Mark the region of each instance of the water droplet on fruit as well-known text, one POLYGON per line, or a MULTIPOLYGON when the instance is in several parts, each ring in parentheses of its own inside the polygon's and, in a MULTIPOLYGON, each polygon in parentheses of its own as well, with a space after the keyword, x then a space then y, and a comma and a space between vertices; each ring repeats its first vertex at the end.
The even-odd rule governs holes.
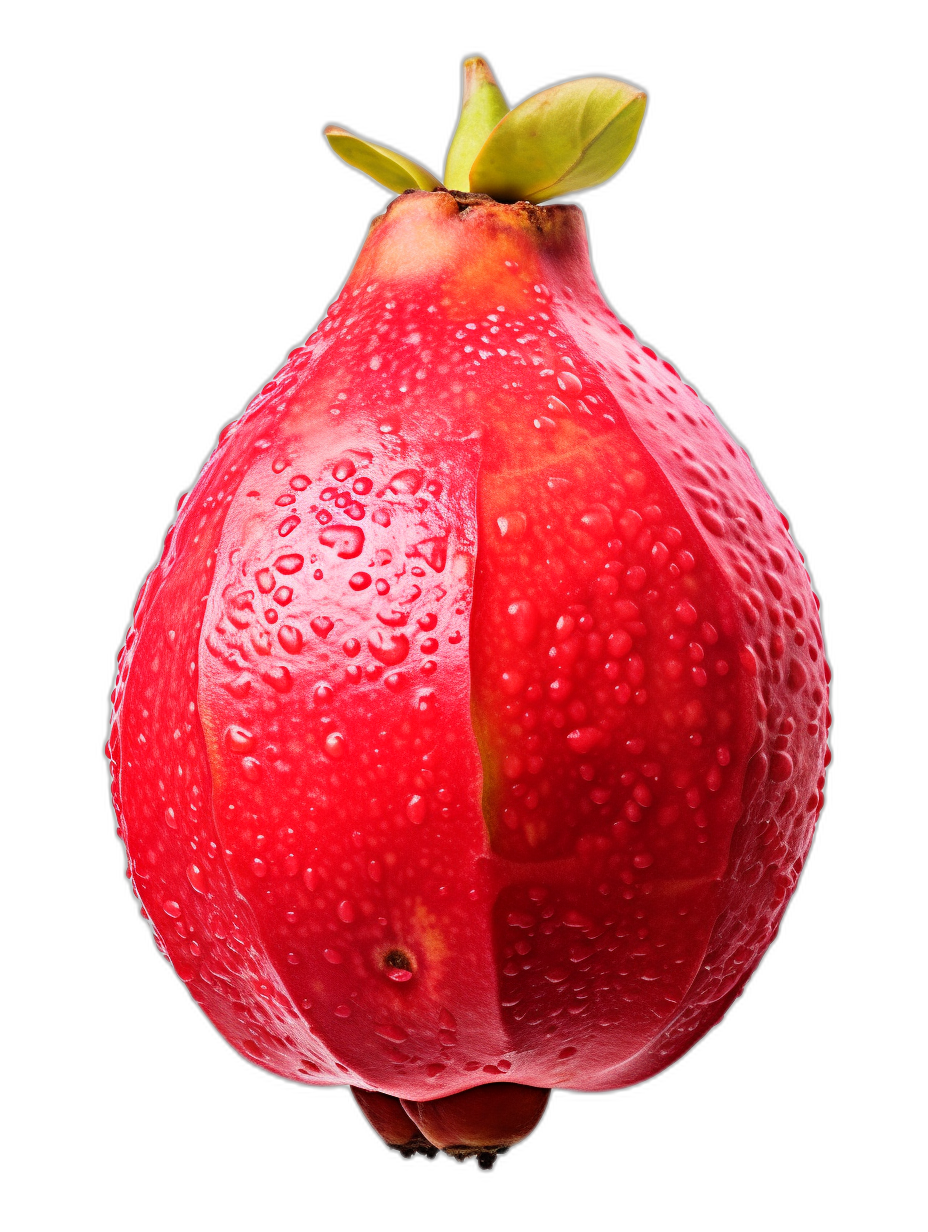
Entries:
POLYGON ((349 924, 353 922, 355 917, 354 907, 349 900, 342 900, 337 907, 337 914, 339 919, 344 923, 349 924))
POLYGON ((606 539, 613 533, 614 529, 613 515, 610 509, 604 504, 596 504, 587 509, 580 517, 580 523, 587 532, 597 538, 606 539))
POLYGON ((423 477, 419 471, 414 469, 407 469, 399 472, 391 479, 388 485, 388 490, 396 495, 407 494, 415 494, 421 486, 423 477))
POLYGON ((324 743, 325 752, 332 760, 339 760, 344 756, 347 750, 347 743, 344 736, 340 733, 335 731, 329 733, 326 737, 324 743))
POLYGON ((292 678, 288 668, 281 666, 273 666, 262 671, 261 675, 262 679, 277 691, 281 693, 288 692, 292 686, 292 678))
POLYGON ((436 572, 442 572, 446 566, 448 543, 448 535, 427 537, 414 545, 415 555, 425 560, 431 569, 436 572))
POLYGON ((310 622, 310 626, 317 635, 325 639, 334 626, 334 622, 330 618, 323 616, 314 617, 310 622))
POLYGON ((792 759, 788 754, 781 752, 775 752, 772 756, 770 763, 770 778, 775 782, 786 782, 791 776, 793 772, 793 763, 792 759))
POLYGON ((579 395, 582 391, 582 383, 576 375, 571 372, 563 371, 558 374, 556 379, 561 390, 575 396, 579 395))
POLYGON ((278 639, 284 650, 291 654, 295 654, 299 652, 303 644, 303 637, 301 632, 293 626, 289 625, 282 625, 278 632, 278 639))
POLYGON ((323 546, 335 549, 338 556, 343 559, 352 559, 360 555, 363 549, 365 540, 364 532, 358 527, 332 523, 319 534, 319 541, 323 546))
POLYGON ((279 572, 285 575, 291 575, 301 570, 304 564, 304 560, 303 556, 297 553, 291 553, 280 556, 274 561, 274 568, 279 572))
POLYGON ((294 514, 289 516, 282 521, 278 527, 278 534, 281 536, 287 536, 301 524, 301 518, 294 514))
POLYGON ((343 961, 343 956, 339 950, 332 948, 326 948, 324 951, 324 956, 327 961, 334 965, 340 965, 343 961))
POLYGON ((529 600, 519 600, 508 605, 507 614, 510 619, 510 625, 514 639, 519 645, 528 645, 535 639, 538 629, 539 616, 535 605, 529 600))
POLYGON ((394 666, 405 660, 409 652, 409 640, 404 634, 388 632, 377 628, 367 637, 368 647, 372 655, 383 664, 390 666, 394 666))
POLYGON ((193 889, 200 894, 205 894, 208 888, 206 876, 201 867, 195 863, 188 864, 186 872, 188 880, 193 889))
POLYGON ((365 589, 371 585, 371 575, 365 572, 358 572, 351 576, 349 580, 349 585, 353 590, 358 591, 365 589))
POLYGON ((252 757, 244 757, 241 763, 241 768, 245 778, 252 782, 256 782, 260 780, 262 772, 262 767, 260 762, 256 759, 252 757))
POLYGON ((408 799, 405 811, 407 817, 412 824, 417 825, 422 824, 425 819, 427 808, 426 802, 422 796, 418 795, 413 795, 408 799))
POLYGON ((243 727, 233 725, 227 728, 225 735, 226 743, 231 751, 239 753, 247 753, 254 747, 255 739, 252 733, 243 727))
POLYGON ((575 753, 584 754, 601 745, 604 740, 604 735, 598 728, 587 726, 572 730, 566 737, 568 747, 575 753))
POLYGON ((178 919, 181 914, 181 907, 175 900, 168 900, 163 903, 163 910, 166 915, 173 919, 178 919))
POLYGON ((331 473, 336 480, 343 482, 352 476, 356 473, 356 468, 353 462, 349 459, 343 459, 334 466, 331 473))

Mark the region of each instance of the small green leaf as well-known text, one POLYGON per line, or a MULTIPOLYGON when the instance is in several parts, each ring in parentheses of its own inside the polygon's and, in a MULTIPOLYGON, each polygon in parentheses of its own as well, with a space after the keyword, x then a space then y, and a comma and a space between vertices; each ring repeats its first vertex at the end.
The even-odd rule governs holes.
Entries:
POLYGON ((490 133, 508 111, 508 106, 489 65, 482 58, 474 57, 463 61, 464 81, 460 118, 447 155, 444 182, 449 189, 466 192, 470 190, 469 176, 472 165, 490 133))
POLYGON ((397 193, 410 189, 430 190, 442 187, 441 182, 425 168, 391 149, 377 145, 336 126, 328 126, 324 131, 330 145, 337 155, 350 165, 362 171, 382 185, 397 193))
POLYGON ((645 110, 646 94, 627 83, 610 78, 598 77, 569 81, 536 94, 508 113, 494 128, 476 158, 469 177, 470 191, 484 193, 504 202, 524 200, 536 203, 602 183, 618 171, 633 149, 645 110))

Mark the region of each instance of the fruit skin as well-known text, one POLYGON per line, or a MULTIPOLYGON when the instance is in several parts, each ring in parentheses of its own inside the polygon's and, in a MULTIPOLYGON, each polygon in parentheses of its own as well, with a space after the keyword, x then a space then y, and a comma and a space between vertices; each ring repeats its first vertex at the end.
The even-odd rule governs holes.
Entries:
POLYGON ((748 460, 693 391, 608 310, 591 275, 581 212, 570 205, 541 208, 437 191, 404 193, 374 225, 347 284, 323 324, 219 440, 142 590, 119 666, 110 746, 114 800, 132 881, 160 945, 216 1026, 242 1053, 275 1072, 310 1083, 346 1083, 422 1102, 494 1081, 593 1090, 629 1085, 670 1065, 724 1014, 773 938, 811 842, 826 765, 826 668, 815 599, 799 553, 748 460))
POLYGON ((370 1124, 389 1147, 399 1151, 406 1157, 416 1154, 424 1154, 434 1157, 438 1149, 424 1137, 418 1126, 410 1117, 397 1097, 353 1087, 352 1094, 370 1124))
POLYGON ((544 1113, 551 1090, 510 1083, 490 1083, 433 1101, 402 1101, 402 1107, 430 1142, 446 1151, 464 1143, 474 1152, 491 1149, 507 1149, 521 1141, 534 1129, 544 1113))

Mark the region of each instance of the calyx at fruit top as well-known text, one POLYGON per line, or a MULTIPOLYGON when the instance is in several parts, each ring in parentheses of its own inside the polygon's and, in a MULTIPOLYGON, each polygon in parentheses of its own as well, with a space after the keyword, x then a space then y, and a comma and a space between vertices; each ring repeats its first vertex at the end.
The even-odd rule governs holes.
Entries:
POLYGON ((395 151, 331 125, 324 130, 331 147, 345 161, 398 194, 409 189, 442 189, 483 194, 502 202, 528 201, 536 204, 603 183, 619 170, 633 150, 646 106, 646 94, 634 86, 614 78, 593 77, 570 80, 537 93, 510 110, 486 60, 476 57, 464 61, 464 82, 460 117, 446 160, 444 183, 420 164, 395 151))

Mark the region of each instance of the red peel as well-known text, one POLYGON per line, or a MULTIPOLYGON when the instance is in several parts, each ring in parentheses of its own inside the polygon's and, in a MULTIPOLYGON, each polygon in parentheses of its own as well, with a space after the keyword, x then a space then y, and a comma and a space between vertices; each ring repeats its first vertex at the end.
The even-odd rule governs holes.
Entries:
POLYGON ((800 555, 747 458, 691 388, 607 309, 593 278, 579 209, 505 204, 465 194, 414 191, 397 198, 375 224, 344 289, 323 324, 227 430, 188 498, 141 593, 119 665, 110 745, 114 801, 133 882, 161 947, 206 1013, 236 1048, 270 1070, 309 1083, 350 1083, 370 1120, 392 1146, 491 1155, 529 1132, 554 1086, 596 1091, 636 1083, 668 1066, 723 1016, 773 938, 811 842, 826 766, 827 674, 816 602, 800 555))

